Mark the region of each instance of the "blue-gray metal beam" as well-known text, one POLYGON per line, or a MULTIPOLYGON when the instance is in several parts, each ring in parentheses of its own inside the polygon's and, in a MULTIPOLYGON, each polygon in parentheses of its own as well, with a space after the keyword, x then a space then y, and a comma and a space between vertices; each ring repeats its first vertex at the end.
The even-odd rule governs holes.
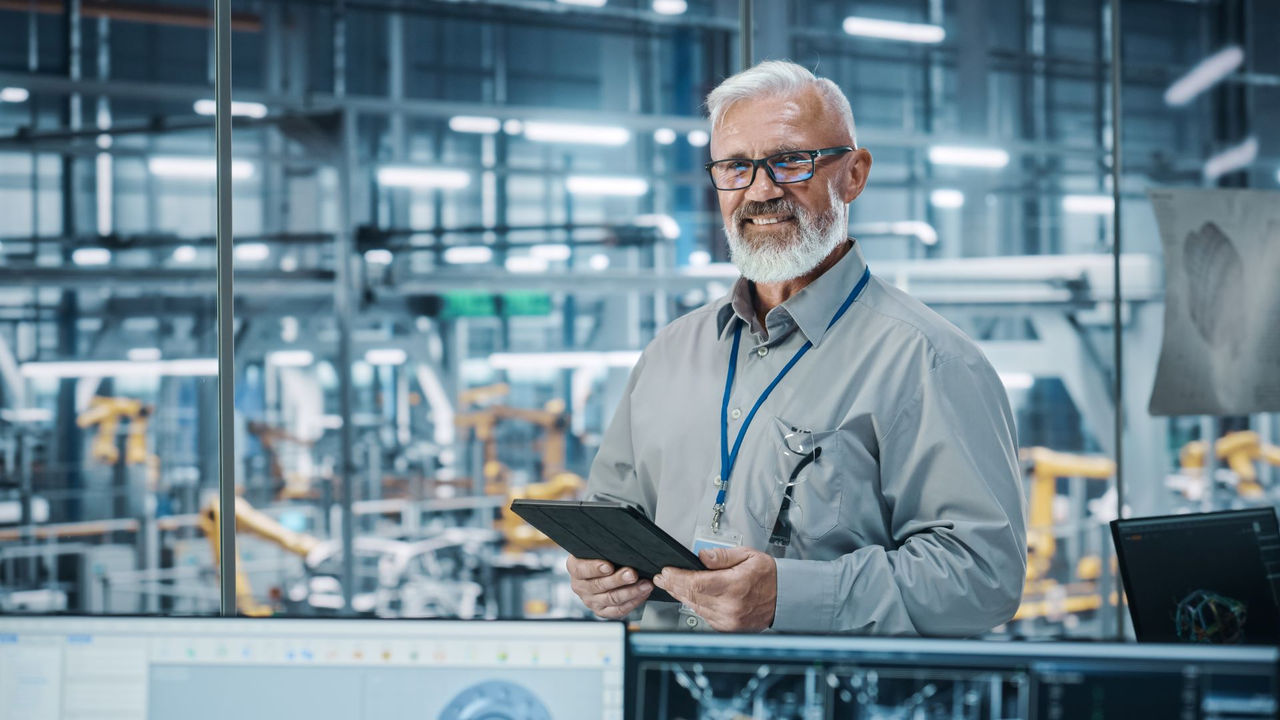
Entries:
MULTIPOLYGON (((1121 114, 1122 102, 1122 33, 1120 0, 1110 0, 1110 43, 1112 147, 1112 192, 1114 207, 1112 218, 1113 292, 1112 313, 1112 333, 1114 360, 1114 381, 1113 396, 1115 407, 1114 440, 1116 471, 1116 517, 1124 517, 1125 479, 1123 445, 1124 428, 1123 315, 1122 311, 1123 299, 1121 280, 1121 214, 1122 210, 1121 183, 1123 169, 1122 160, 1123 151, 1121 114)), ((1116 625, 1116 640, 1123 640, 1125 635, 1125 614, 1123 610, 1123 586, 1117 582, 1116 625)), ((1212 487, 1211 480, 1206 487, 1212 487)))
POLYGON ((234 383, 233 250, 231 150, 231 0, 215 0, 215 135, 217 172, 216 193, 216 299, 217 319, 219 488, 220 612, 223 616, 236 616, 235 470, 234 463, 234 383))

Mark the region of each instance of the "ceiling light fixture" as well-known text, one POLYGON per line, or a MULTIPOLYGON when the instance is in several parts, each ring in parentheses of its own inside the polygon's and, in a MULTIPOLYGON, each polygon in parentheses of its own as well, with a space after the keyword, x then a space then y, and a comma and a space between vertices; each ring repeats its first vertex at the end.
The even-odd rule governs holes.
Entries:
POLYGON ((945 29, 938 25, 903 22, 851 16, 844 19, 843 24, 844 32, 853 36, 927 44, 941 43, 946 37, 945 29))

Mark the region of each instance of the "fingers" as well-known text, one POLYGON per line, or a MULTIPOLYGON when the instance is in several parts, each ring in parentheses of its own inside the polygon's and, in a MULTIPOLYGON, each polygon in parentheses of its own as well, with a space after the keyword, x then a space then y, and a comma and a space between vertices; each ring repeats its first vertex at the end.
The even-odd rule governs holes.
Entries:
POLYGON ((610 604, 592 610, 598 615, 611 619, 619 619, 624 618, 647 601, 653 589, 652 583, 646 579, 634 585, 614 591, 607 595, 610 604), (630 599, 622 600, 629 595, 630 599))
POLYGON ((706 577, 708 573, 700 571, 690 571, 672 567, 665 567, 654 579, 655 585, 664 590, 680 601, 692 607, 705 591, 706 577))
POLYGON ((581 559, 570 555, 566 562, 566 568, 572 578, 586 580, 609 575, 613 573, 614 569, 610 563, 596 559, 581 559))
POLYGON ((759 552, 751 548, 742 546, 723 548, 706 548, 699 553, 699 557, 705 566, 710 570, 726 569, 738 565, 759 552))
POLYGON ((652 582, 640 579, 634 569, 625 567, 615 570, 611 564, 598 560, 586 560, 570 557, 566 563, 571 579, 571 587, 589 609, 598 615, 608 618, 623 618, 647 600, 653 589, 652 582))
POLYGON ((714 629, 721 631, 756 631, 764 629, 772 624, 776 606, 776 564, 771 556, 749 548, 719 548, 700 552, 701 559, 711 569, 704 571, 690 571, 667 567, 654 578, 654 584, 691 608, 714 629))

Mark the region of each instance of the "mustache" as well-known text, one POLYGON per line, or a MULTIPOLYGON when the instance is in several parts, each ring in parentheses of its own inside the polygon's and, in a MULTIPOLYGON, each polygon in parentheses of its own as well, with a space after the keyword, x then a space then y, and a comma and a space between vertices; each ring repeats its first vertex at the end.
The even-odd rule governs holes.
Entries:
POLYGON ((746 201, 738 207, 733 216, 735 223, 742 224, 748 216, 775 214, 785 214, 801 218, 801 211, 791 202, 785 198, 776 198, 765 202, 751 201, 746 201))

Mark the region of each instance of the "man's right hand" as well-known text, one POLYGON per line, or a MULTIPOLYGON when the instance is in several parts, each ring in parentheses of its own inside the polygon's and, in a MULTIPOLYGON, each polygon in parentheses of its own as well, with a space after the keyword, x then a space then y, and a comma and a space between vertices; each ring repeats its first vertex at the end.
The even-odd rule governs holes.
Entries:
POLYGON ((634 569, 625 567, 617 569, 605 561, 581 559, 570 556, 565 564, 571 578, 571 587, 589 609, 599 616, 610 619, 622 619, 646 601, 653 589, 652 582, 640 578, 634 569))

